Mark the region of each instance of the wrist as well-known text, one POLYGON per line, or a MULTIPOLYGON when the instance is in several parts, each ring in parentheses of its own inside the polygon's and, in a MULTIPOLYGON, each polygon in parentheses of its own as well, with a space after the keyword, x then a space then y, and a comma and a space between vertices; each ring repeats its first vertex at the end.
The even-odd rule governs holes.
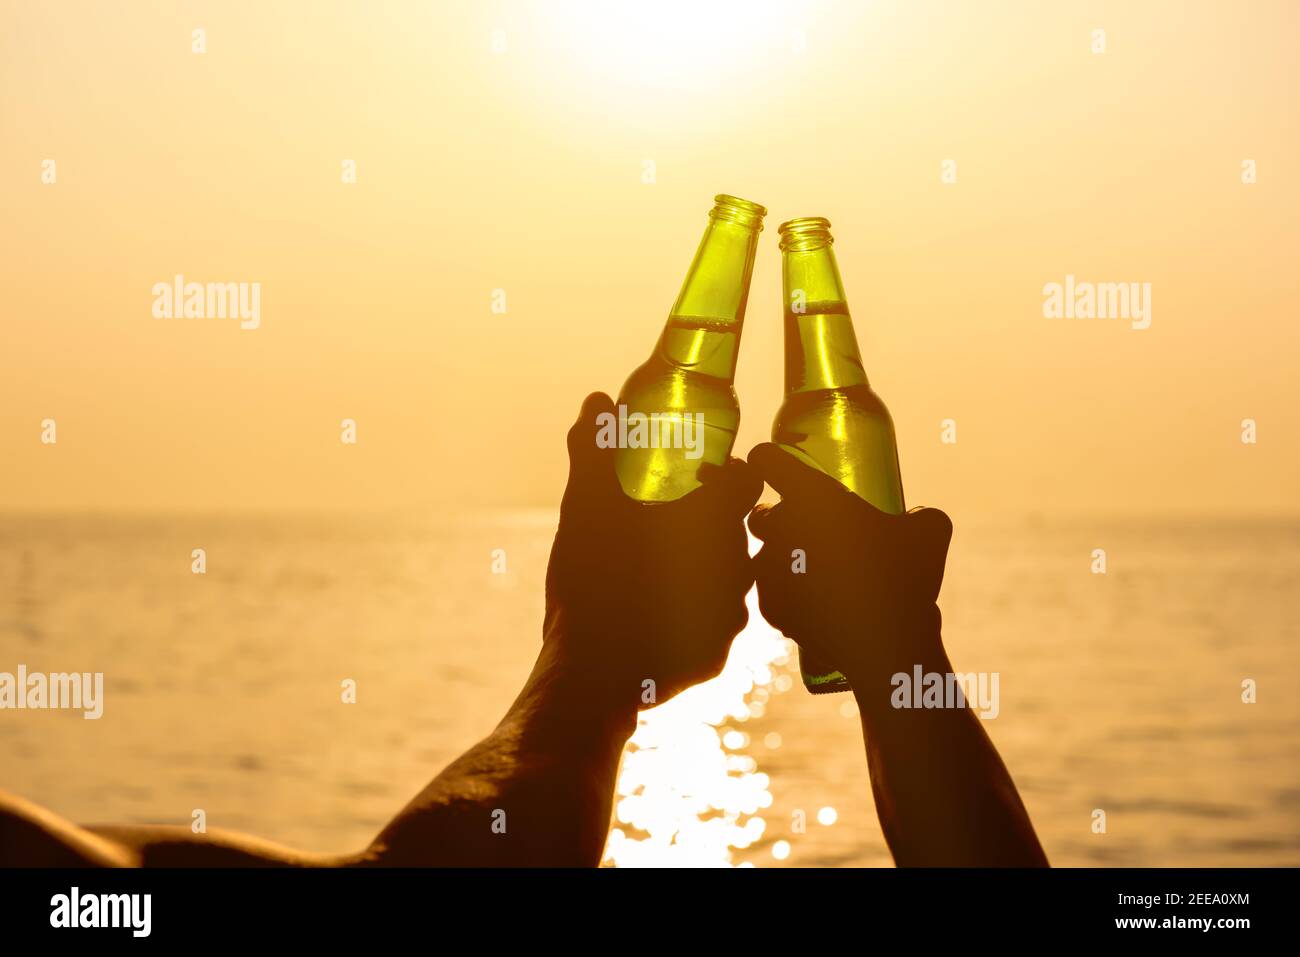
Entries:
POLYGON ((875 626, 863 639, 863 652, 841 668, 850 682, 861 713, 866 718, 884 717, 892 713, 896 692, 924 679, 925 675, 935 673, 946 675, 951 672, 951 664, 942 643, 938 609, 932 606, 928 612, 905 621, 875 626))
POLYGON ((574 634, 571 627, 557 617, 548 619, 543 646, 518 702, 530 713, 532 724, 538 733, 587 738, 595 737, 621 749, 636 728, 637 698, 635 692, 583 652, 594 643, 574 634))

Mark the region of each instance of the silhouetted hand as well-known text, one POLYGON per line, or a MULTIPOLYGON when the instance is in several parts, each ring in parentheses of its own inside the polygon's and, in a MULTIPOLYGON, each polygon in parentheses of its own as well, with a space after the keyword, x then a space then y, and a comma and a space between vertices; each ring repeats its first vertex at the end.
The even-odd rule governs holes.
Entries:
POLYGON ((783 498, 776 506, 759 505, 749 516, 749 529, 765 544, 756 559, 760 607, 765 618, 822 663, 842 671, 856 688, 878 684, 880 678, 917 659, 918 645, 938 645, 939 615, 936 603, 953 526, 946 513, 924 507, 899 516, 884 513, 852 493, 829 476, 801 462, 774 444, 764 443, 751 451, 748 462, 783 498), (797 572, 796 549, 803 550, 802 572, 797 572))
POLYGON ((744 599, 754 580, 743 519, 761 494, 762 481, 742 460, 732 459, 723 467, 704 465, 700 471, 702 487, 671 503, 640 503, 625 496, 614 469, 616 449, 597 446, 597 415, 616 412, 613 401, 603 393, 589 395, 568 437, 570 473, 547 573, 546 641, 559 641, 565 662, 579 665, 593 685, 644 708, 666 701, 681 690, 716 675, 724 665, 731 641, 748 620, 744 599))

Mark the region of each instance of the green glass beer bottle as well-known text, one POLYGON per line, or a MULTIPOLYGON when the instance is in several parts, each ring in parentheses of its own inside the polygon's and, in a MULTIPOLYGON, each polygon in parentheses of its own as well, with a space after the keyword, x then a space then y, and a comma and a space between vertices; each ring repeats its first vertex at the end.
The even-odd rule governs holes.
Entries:
MULTIPOLYGON (((773 424, 773 441, 807 464, 824 471, 867 502, 884 512, 901 513, 905 508, 893 423, 886 406, 870 387, 863 365, 832 246, 829 220, 817 217, 791 220, 778 227, 783 264, 785 367, 785 398, 773 424)), ((849 690, 849 681, 828 662, 816 661, 801 650, 800 663, 804 685, 812 694, 849 690)))
POLYGON ((630 375, 618 396, 619 433, 615 467, 625 494, 640 501, 672 501, 699 486, 697 474, 701 462, 723 465, 730 455, 739 422, 739 406, 733 384, 740 338, 764 207, 729 195, 718 195, 698 250, 653 355, 630 375))

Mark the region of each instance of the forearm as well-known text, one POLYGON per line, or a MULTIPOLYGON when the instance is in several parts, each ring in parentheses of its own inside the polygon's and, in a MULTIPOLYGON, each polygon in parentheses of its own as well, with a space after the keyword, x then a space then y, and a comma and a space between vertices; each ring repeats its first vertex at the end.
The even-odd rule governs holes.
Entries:
POLYGON ((613 791, 622 748, 635 726, 635 705, 613 706, 593 689, 592 678, 563 660, 559 635, 549 635, 530 679, 504 719, 489 736, 449 766, 384 829, 365 856, 363 863, 394 865, 549 866, 591 866, 598 865, 608 829, 613 791))
POLYGON ((871 681, 852 680, 860 709, 873 791, 883 831, 898 866, 1045 866, 1047 861, 1014 783, 979 718, 969 707, 894 708, 890 678, 897 671, 911 675, 918 664, 923 673, 952 674, 952 667, 937 634, 908 643, 909 654, 900 655, 894 667, 875 670, 871 681))

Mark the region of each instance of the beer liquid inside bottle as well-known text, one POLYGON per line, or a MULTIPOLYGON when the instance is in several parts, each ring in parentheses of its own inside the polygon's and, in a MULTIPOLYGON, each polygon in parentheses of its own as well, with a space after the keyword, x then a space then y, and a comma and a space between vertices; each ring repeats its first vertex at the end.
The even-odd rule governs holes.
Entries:
MULTIPOLYGON (((825 472, 872 505, 885 512, 902 513, 905 508, 893 423, 887 408, 868 384, 832 246, 829 222, 822 218, 803 218, 783 223, 778 230, 783 258, 785 369, 785 398, 773 424, 773 441, 806 463, 825 472)), ((850 683, 831 663, 816 660, 800 649, 800 664, 804 685, 812 694, 850 690, 850 683)), ((857 628, 859 623, 845 622, 844 628, 857 628)))
POLYGON ((627 496, 647 502, 676 500, 700 485, 696 472, 703 462, 723 465, 730 455, 739 422, 739 407, 733 384, 739 344, 759 234, 766 211, 762 206, 727 195, 718 195, 694 259, 653 355, 629 376, 616 401, 621 410, 625 407, 628 420, 626 445, 621 442, 615 459, 619 480, 627 496), (636 414, 655 418, 638 429, 632 419, 636 414), (703 415, 703 433, 697 432, 698 415, 703 415))

